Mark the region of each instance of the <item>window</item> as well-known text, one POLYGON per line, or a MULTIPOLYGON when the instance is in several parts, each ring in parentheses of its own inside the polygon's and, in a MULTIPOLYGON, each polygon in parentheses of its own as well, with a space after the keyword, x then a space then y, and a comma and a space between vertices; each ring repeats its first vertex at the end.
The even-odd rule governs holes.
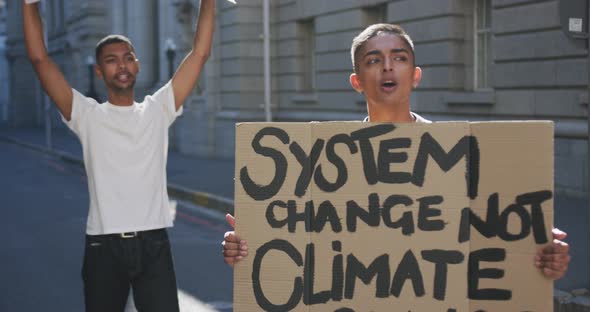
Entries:
POLYGON ((56 33, 61 31, 65 27, 64 14, 64 0, 55 0, 57 1, 48 2, 46 5, 49 12, 49 31, 52 33, 56 33))
POLYGON ((56 15, 56 19, 58 22, 58 26, 60 29, 60 30, 64 28, 65 27, 64 0, 58 0, 56 5, 57 5, 56 15))
POLYGON ((313 20, 309 20, 302 22, 300 22, 298 26, 300 35, 302 64, 302 76, 301 91, 310 92, 315 91, 316 85, 316 56, 315 49, 316 51, 315 42, 315 24, 313 20))
POLYGON ((363 16, 364 20, 363 21, 365 26, 368 26, 373 24, 382 23, 386 23, 387 19, 387 5, 385 4, 369 7, 363 9, 363 16))
POLYGON ((492 52, 492 47, 491 43, 492 37, 492 15, 491 0, 476 0, 474 6, 474 89, 486 89, 491 88, 492 52))
POLYGON ((2 0, 0 0, 0 34, 4 32, 6 27, 6 12, 8 8, 7 7, 7 3, 2 0))

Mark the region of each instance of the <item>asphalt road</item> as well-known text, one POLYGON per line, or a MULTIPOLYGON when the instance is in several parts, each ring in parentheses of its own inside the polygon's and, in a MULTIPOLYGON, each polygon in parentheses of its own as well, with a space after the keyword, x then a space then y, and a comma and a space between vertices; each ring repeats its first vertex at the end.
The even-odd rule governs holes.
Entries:
MULTIPOLYGON (((43 154, 14 145, 0 142, 0 237, 3 243, 0 249, 0 311, 83 311, 82 281, 80 275, 88 200, 87 184, 83 169, 75 165, 62 162, 43 154)), ((169 232, 175 261, 181 311, 220 312, 232 311, 232 271, 222 262, 220 241, 227 228, 223 217, 187 203, 171 201, 177 207, 175 225, 169 232)))

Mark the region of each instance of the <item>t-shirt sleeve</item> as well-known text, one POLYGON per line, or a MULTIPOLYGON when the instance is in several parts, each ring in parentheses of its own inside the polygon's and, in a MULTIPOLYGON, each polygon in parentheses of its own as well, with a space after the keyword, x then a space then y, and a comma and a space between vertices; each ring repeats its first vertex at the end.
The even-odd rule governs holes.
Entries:
POLYGON ((182 105, 177 111, 175 105, 173 89, 171 81, 170 81, 153 94, 152 99, 156 104, 161 106, 166 116, 169 125, 171 125, 178 116, 182 115, 183 109, 182 105))
POLYGON ((83 130, 84 122, 89 111, 93 109, 98 103, 93 99, 85 96, 73 88, 72 91, 73 96, 72 103, 72 107, 71 118, 68 122, 65 117, 61 115, 63 121, 73 132, 79 136, 83 130))

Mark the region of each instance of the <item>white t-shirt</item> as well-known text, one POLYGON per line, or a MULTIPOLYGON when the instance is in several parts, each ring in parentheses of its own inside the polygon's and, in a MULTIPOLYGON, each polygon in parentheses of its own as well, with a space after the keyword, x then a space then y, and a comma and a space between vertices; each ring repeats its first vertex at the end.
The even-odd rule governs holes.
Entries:
POLYGON ((172 87, 170 81, 154 94, 146 97, 142 103, 134 103, 130 106, 116 106, 108 102, 100 104, 93 99, 85 97, 74 89, 71 120, 62 119, 78 137, 82 145, 85 168, 87 173, 90 202, 86 233, 92 235, 139 231, 173 226, 167 190, 166 168, 168 144, 168 129, 177 116, 182 115, 182 107, 176 112, 172 87))
MULTIPOLYGON (((414 117, 415 121, 415 122, 420 123, 431 123, 433 122, 429 120, 424 118, 418 114, 413 112, 410 112, 410 114, 414 117)), ((369 116, 368 116, 362 121, 367 122, 369 121, 369 116)))

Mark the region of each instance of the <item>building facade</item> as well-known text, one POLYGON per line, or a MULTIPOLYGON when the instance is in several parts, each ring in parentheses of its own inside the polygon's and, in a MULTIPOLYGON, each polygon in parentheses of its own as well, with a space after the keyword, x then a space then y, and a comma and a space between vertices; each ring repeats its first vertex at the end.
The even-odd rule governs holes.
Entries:
MULTIPOLYGON (((573 42, 562 33, 559 16, 559 0, 238 0, 238 6, 219 0, 213 49, 198 86, 184 105, 184 113, 172 126, 170 146, 183 153, 207 157, 234 158, 235 122, 265 121, 264 25, 263 2, 270 3, 270 110, 273 121, 293 121, 360 120, 367 115, 363 96, 353 91, 348 82, 352 68, 350 50, 352 38, 368 25, 379 22, 398 23, 409 32, 415 43, 417 65, 423 69, 423 79, 412 95, 412 110, 434 121, 461 120, 551 120, 555 122, 555 189, 558 196, 588 197, 588 51, 584 42, 573 42)), ((105 35, 115 33, 127 35, 134 43, 142 67, 136 84, 138 101, 164 84, 190 48, 199 0, 51 0, 42 2, 49 53, 75 89, 105 101, 106 95, 102 82, 93 77, 92 70, 95 43, 105 35)), ((64 127, 55 108, 48 101, 26 56, 23 38, 20 1, 0 1, 0 56, 0 91, 0 123, 16 126, 64 127)), ((565 282, 578 287, 588 287, 588 277, 571 273, 565 282)), ((573 214, 579 219, 589 214, 588 207, 566 207, 580 209, 573 214)), ((573 233, 579 236, 589 234, 585 228, 573 233)))
MULTIPOLYGON (((546 119, 555 121, 555 141, 556 191, 583 197, 588 189, 588 52, 585 46, 569 40, 561 30, 557 0, 270 0, 271 109, 273 121, 358 120, 367 115, 363 97, 352 90, 348 81, 351 72, 350 47, 352 38, 368 25, 379 22, 398 23, 407 30, 415 42, 417 64, 423 68, 423 80, 412 96, 412 109, 432 120, 509 120, 546 119)), ((137 100, 164 84, 170 74, 167 50, 176 45, 175 67, 188 49, 192 38, 198 1, 187 0, 67 1, 45 1, 44 13, 50 53, 75 88, 84 93, 96 90, 101 100, 106 98, 102 83, 91 78, 90 66, 96 41, 110 33, 125 33, 133 42, 142 65, 137 84, 137 100)), ((232 158, 234 154, 234 131, 236 122, 265 120, 264 103, 263 0, 239 0, 238 6, 219 0, 213 52, 197 89, 185 105, 185 113, 173 126, 171 145, 183 153, 212 157, 232 158)), ((6 45, 9 68, 11 102, 6 108, 6 117, 11 124, 40 126, 49 121, 55 126, 62 126, 54 109, 50 110, 51 118, 46 118, 45 98, 26 58, 22 36, 20 6, 11 1, 7 3, 6 45)))

